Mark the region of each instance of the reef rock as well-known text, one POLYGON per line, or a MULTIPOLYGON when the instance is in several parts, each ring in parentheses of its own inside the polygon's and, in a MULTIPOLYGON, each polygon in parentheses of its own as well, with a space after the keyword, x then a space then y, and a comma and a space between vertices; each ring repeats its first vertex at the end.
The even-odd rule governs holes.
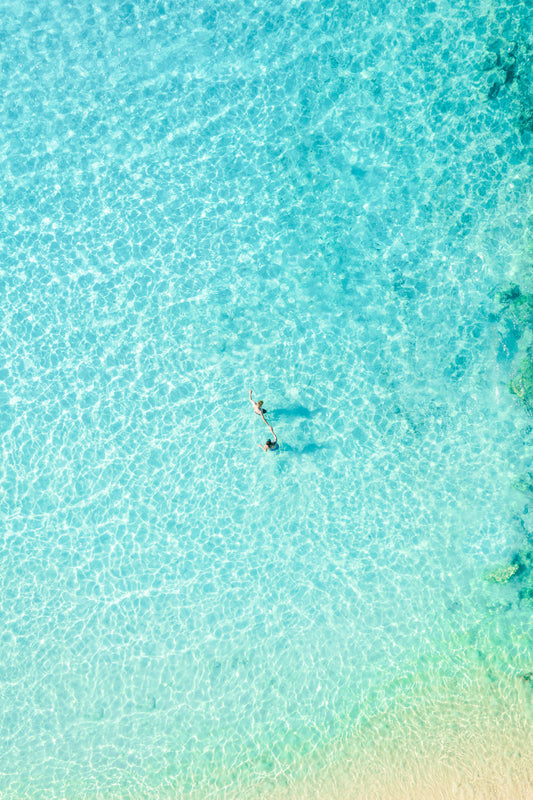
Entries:
POLYGON ((519 565, 514 563, 510 563, 512 564, 502 565, 490 570, 486 571, 483 576, 484 580, 496 583, 507 583, 515 574, 519 570, 519 565))
POLYGON ((523 359, 517 372, 510 383, 510 392, 519 397, 528 411, 533 411, 533 362, 529 356, 523 359))

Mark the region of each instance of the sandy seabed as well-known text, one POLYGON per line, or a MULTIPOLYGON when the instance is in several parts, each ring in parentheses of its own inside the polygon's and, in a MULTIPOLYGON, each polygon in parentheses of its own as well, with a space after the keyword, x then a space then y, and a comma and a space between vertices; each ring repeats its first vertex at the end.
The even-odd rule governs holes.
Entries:
POLYGON ((516 676, 494 684, 487 682, 457 688, 452 698, 435 696, 426 699, 408 700, 404 708, 399 703, 393 713, 387 712, 363 725, 353 738, 337 747, 335 753, 329 753, 327 766, 298 781, 287 781, 285 786, 258 791, 262 800, 393 800, 533 800, 533 681, 516 676))

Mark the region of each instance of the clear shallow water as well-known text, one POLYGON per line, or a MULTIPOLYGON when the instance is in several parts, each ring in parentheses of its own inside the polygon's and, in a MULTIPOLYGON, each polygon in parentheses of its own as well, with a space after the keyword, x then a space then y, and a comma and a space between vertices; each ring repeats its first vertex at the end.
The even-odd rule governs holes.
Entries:
POLYGON ((408 684, 421 689, 438 662, 440 680, 494 669, 498 681, 531 670, 530 607, 519 601, 514 585, 490 585, 481 576, 521 547, 523 498, 511 485, 531 463, 529 422, 506 390, 511 367, 491 313, 493 287, 522 274, 533 155, 528 134, 515 128, 521 96, 500 68, 486 69, 486 58, 532 36, 527 11, 516 5, 338 4, 207 4, 200 8, 179 4, 46 4, 39 9, 9 2, 2 21, 2 107, 1 416, 2 614, 0 792, 5 796, 91 797, 217 795, 244 784, 272 786, 291 775, 393 703, 408 684), (247 401, 249 386, 264 400, 282 447, 278 457, 257 448, 268 432, 247 401), (502 85, 496 98, 487 99, 496 76, 502 85))

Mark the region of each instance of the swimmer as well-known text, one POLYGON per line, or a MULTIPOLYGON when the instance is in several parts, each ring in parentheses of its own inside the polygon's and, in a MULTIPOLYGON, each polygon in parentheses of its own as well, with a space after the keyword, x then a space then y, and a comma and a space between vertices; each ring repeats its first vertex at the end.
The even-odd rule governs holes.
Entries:
POLYGON ((256 414, 262 417, 266 424, 268 424, 264 416, 267 412, 267 410, 263 408, 263 400, 257 401, 253 401, 252 396, 252 388, 249 391, 249 398, 252 405, 256 414))
POLYGON ((279 450, 279 445, 277 441, 277 436, 272 428, 269 424, 269 427, 273 435, 273 440, 267 438, 266 445, 258 444, 265 452, 271 451, 275 451, 279 450))

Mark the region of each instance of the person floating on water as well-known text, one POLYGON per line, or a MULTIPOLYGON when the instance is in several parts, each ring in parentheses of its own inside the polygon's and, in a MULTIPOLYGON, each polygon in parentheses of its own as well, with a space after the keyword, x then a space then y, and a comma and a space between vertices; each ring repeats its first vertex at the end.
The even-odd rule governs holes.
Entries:
POLYGON ((259 444, 259 447, 265 451, 279 451, 279 445, 277 441, 277 436, 272 427, 266 419, 265 415, 267 411, 263 406, 263 401, 254 401, 252 398, 252 388, 249 391, 249 398, 256 414, 261 417, 270 430, 273 436, 273 439, 267 439, 266 444, 259 444))
POLYGON ((268 423, 264 415, 269 412, 263 407, 263 400, 257 401, 252 400, 252 388, 249 391, 249 398, 252 405, 256 414, 262 417, 263 421, 268 425, 268 423))
POLYGON ((273 440, 267 438, 266 445, 258 444, 265 452, 271 451, 275 451, 279 450, 279 445, 277 441, 277 436, 273 430, 272 426, 268 425, 273 435, 273 440))

